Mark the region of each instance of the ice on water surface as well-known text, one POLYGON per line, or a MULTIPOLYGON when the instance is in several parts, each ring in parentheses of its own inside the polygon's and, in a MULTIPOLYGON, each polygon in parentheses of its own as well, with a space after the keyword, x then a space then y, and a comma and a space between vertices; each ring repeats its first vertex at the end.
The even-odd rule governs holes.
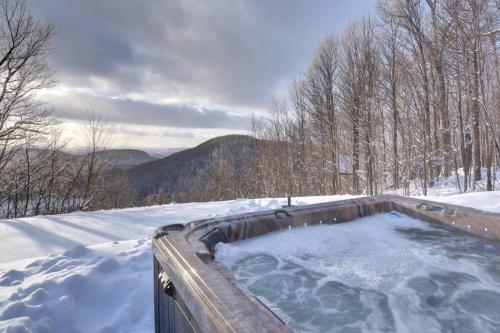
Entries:
POLYGON ((500 243, 475 237, 445 226, 430 224, 393 212, 363 218, 345 224, 311 226, 279 231, 251 239, 230 244, 217 244, 215 258, 230 268, 237 279, 265 303, 295 332, 500 332, 500 243))

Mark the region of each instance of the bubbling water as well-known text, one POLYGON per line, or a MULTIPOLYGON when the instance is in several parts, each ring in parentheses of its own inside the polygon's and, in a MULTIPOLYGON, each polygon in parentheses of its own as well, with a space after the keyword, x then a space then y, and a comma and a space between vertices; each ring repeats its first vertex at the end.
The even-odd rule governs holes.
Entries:
POLYGON ((215 257, 231 269, 236 278, 286 322, 291 329, 299 332, 500 332, 500 242, 484 240, 445 226, 426 223, 395 212, 362 218, 345 224, 310 226, 275 232, 251 239, 234 243, 217 245, 215 257))

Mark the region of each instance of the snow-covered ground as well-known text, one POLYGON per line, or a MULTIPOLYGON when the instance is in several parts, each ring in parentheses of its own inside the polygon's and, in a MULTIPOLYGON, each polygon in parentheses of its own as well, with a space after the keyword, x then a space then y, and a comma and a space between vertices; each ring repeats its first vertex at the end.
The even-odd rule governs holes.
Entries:
MULTIPOLYGON (((220 202, 176 204, 159 206, 38 217, 0 221, 0 332, 153 332, 153 306, 152 265, 150 236, 157 227, 164 224, 185 223, 194 220, 276 208, 284 204, 287 199, 251 199, 220 202)), ((500 212, 500 192, 483 192, 454 196, 431 198, 436 200, 500 212)), ((349 196, 311 197, 295 199, 294 204, 308 204, 349 198, 349 196)))
POLYGON ((500 189, 499 191, 483 192, 473 192, 453 195, 445 196, 439 196, 433 195, 425 197, 419 196, 415 197, 417 198, 446 203, 463 206, 470 207, 480 210, 488 211, 498 213, 500 213, 500 189))
MULTIPOLYGON (((463 168, 459 168, 456 174, 453 170, 451 177, 444 177, 434 178, 434 185, 427 188, 428 196, 433 196, 433 197, 457 194, 464 192, 464 182, 465 180, 463 168)), ((468 192, 479 192, 486 191, 487 187, 486 178, 487 180, 486 168, 481 168, 481 180, 475 182, 474 187, 469 178, 468 182, 468 192)), ((423 190, 421 180, 415 179, 410 182, 409 191, 409 196, 417 196, 423 194, 423 190)), ((492 171, 494 190, 500 190, 500 170, 497 170, 494 175, 492 171)), ((403 195, 405 194, 403 188, 395 190, 388 191, 388 193, 403 195)))

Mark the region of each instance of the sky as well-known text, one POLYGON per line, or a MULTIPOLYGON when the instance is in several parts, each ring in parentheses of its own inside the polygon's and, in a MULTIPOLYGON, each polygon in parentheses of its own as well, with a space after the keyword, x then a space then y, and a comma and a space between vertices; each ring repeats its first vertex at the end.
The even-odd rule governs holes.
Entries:
POLYGON ((306 69, 316 45, 324 38, 333 33, 341 33, 349 21, 368 13, 375 8, 375 0, 302 0, 81 0, 27 0, 33 15, 42 20, 51 22, 56 31, 48 61, 54 71, 55 86, 39 92, 39 98, 53 108, 63 124, 63 139, 69 141, 68 146, 76 148, 85 144, 82 135, 86 111, 92 110, 102 118, 110 130, 109 146, 146 149, 150 151, 168 148, 190 147, 216 136, 234 133, 244 134, 249 130, 251 116, 265 116, 274 96, 284 97, 291 81, 306 69))

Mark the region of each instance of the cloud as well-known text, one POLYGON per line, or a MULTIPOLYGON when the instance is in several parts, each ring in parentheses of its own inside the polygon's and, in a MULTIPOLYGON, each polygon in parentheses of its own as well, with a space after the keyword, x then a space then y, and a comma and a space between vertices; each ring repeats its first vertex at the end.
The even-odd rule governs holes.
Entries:
MULTIPOLYGON (((214 128, 189 128, 181 129, 174 127, 146 125, 114 124, 109 124, 109 126, 105 126, 106 146, 117 148, 133 148, 142 149, 147 151, 158 152, 163 151, 167 148, 185 148, 192 147, 204 141, 218 136, 232 134, 246 134, 247 131, 241 130, 214 128)), ((65 131, 62 133, 61 142, 65 142, 68 147, 75 149, 82 149, 86 144, 86 135, 71 135, 77 133, 87 133, 87 128, 84 122, 72 120, 67 120, 64 125, 65 131)))
POLYGON ((341 31, 348 20, 358 17, 374 6, 375 1, 325 0, 312 1, 290 0, 257 1, 239 0, 149 0, 145 1, 129 0, 54 0, 48 1, 28 0, 28 4, 36 16, 50 21, 57 31, 50 60, 56 72, 56 78, 63 86, 71 88, 65 97, 54 98, 58 113, 68 118, 79 119, 76 110, 91 99, 99 99, 97 103, 110 121, 143 124, 159 123, 185 127, 215 127, 241 129, 246 120, 234 113, 244 113, 246 118, 255 110, 263 112, 270 103, 273 95, 283 90, 287 82, 305 68, 317 42, 333 31, 341 31), (85 93, 75 93, 79 89, 85 93))
POLYGON ((167 138, 171 138, 192 139, 196 137, 196 136, 192 129, 184 130, 180 130, 176 128, 171 128, 165 129, 164 127, 154 126, 128 126, 118 125, 112 128, 113 134, 127 136, 132 137, 143 136, 151 136, 167 138))
POLYGON ((44 96, 46 101, 55 107, 55 114, 60 118, 84 121, 87 117, 86 111, 91 111, 102 115, 102 120, 109 123, 114 123, 142 125, 168 126, 186 128, 222 128, 243 130, 250 128, 250 119, 249 115, 233 113, 227 110, 202 106, 183 104, 157 104, 148 102, 104 97, 88 96, 81 94, 66 93, 60 96, 54 95, 44 96), (68 99, 72 102, 67 103, 68 99))

